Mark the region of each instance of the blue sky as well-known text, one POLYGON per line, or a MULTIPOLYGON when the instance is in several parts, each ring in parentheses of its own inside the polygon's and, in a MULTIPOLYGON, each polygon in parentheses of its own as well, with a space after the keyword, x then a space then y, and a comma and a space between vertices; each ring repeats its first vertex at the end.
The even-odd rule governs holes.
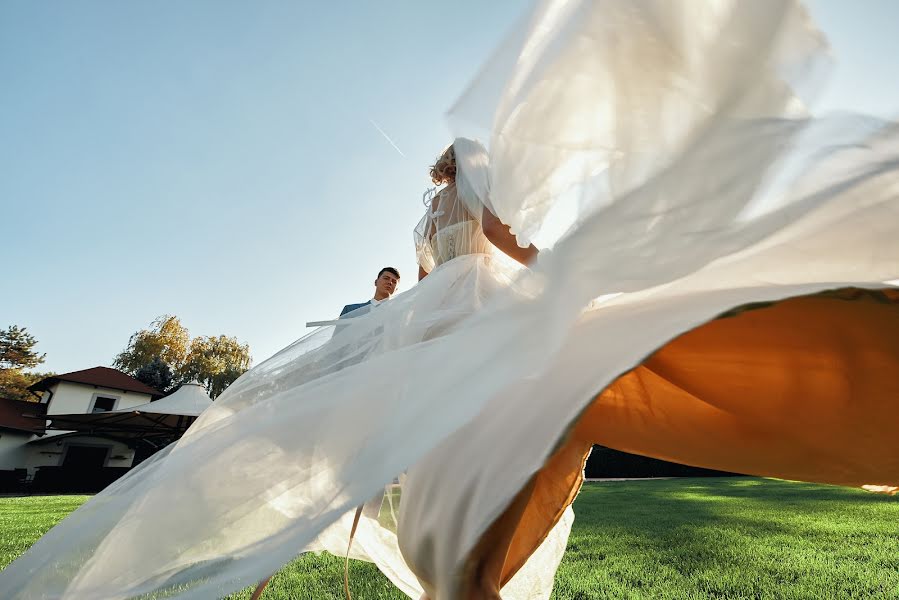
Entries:
MULTIPOLYGON (((368 299, 379 267, 393 264, 403 272, 402 290, 416 281, 411 231, 422 211, 421 194, 429 184, 426 168, 450 138, 443 114, 527 5, 520 0, 345 2, 341 3, 193 1, 43 3, 12 0, 0 4, 0 202, 6 268, 0 286, 0 325, 28 326, 48 360, 41 368, 62 372, 109 364, 131 334, 161 314, 177 314, 193 335, 228 334, 250 344, 256 363, 305 333, 304 322, 334 317, 344 304, 368 299), (386 131, 405 156, 384 139, 372 122, 386 131)), ((847 1, 810 2, 812 14, 830 38, 838 64, 822 109, 849 108, 886 116, 899 114, 899 42, 894 34, 899 4, 888 0, 847 1)))

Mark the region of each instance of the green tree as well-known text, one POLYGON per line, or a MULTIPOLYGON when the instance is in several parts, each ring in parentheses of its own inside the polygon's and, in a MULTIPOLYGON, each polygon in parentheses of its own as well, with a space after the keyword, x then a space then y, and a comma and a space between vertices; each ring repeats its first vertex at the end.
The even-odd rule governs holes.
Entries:
POLYGON ((52 372, 27 372, 17 369, 0 369, 0 398, 4 398, 21 401, 38 402, 40 399, 39 395, 35 394, 28 390, 28 387, 41 380, 56 375, 52 372))
POLYGON ((44 362, 46 354, 37 354, 34 348, 37 344, 37 340, 23 328, 13 325, 4 330, 0 330, 0 369, 16 369, 20 370, 32 368, 44 362))
POLYGON ((165 362, 168 366, 176 371, 186 360, 190 340, 188 331, 176 316, 164 315, 154 320, 148 329, 141 330, 132 335, 125 350, 114 359, 113 366, 125 372, 135 376, 141 368, 151 364, 157 358, 165 362))
POLYGON ((125 350, 116 357, 113 366, 162 391, 190 381, 196 381, 205 386, 211 398, 216 398, 229 385, 248 369, 251 361, 249 346, 241 343, 235 338, 223 335, 217 336, 199 336, 191 340, 188 331, 176 316, 164 315, 152 322, 149 328, 139 331, 132 335, 125 350))
POLYGON ((136 379, 162 392, 167 392, 173 387, 174 379, 174 375, 171 369, 167 363, 158 356, 149 363, 138 368, 134 375, 136 379))
POLYGON ((44 362, 46 354, 40 354, 34 349, 38 342, 25 328, 14 325, 0 331, 0 397, 22 401, 38 401, 39 397, 28 390, 29 386, 46 377, 54 375, 51 373, 29 373, 24 370, 33 368, 44 362))
POLYGON ((205 386, 211 398, 215 399, 232 383, 249 368, 251 362, 249 345, 239 343, 236 338, 223 335, 210 337, 202 336, 192 339, 187 359, 178 372, 178 378, 182 383, 194 380, 205 386))

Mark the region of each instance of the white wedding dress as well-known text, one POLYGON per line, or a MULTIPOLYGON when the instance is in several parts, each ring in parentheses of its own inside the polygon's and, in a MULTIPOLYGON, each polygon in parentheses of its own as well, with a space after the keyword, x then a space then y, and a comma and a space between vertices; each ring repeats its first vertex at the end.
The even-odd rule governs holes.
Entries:
MULTIPOLYGON (((462 193, 453 183, 436 193, 429 192, 426 213, 414 231, 418 258, 423 268, 441 281, 439 304, 428 304, 426 326, 420 341, 434 340, 446 334, 503 290, 516 289, 515 278, 520 268, 502 256, 486 237, 480 223, 483 206, 462 177, 462 193), (453 288, 457 291, 450 296, 442 293, 453 288)), ((416 482, 419 477, 440 472, 442 461, 424 460, 416 464, 408 476, 402 475, 367 503, 349 545, 355 510, 346 514, 307 547, 306 551, 326 550, 341 557, 349 551, 350 558, 372 561, 400 589, 412 598, 418 599, 425 590, 405 561, 418 554, 420 516, 432 510, 428 502, 413 502, 427 497, 417 493, 416 482), (406 559, 399 548, 398 531, 401 539, 409 539, 406 559)), ((503 589, 509 598, 547 600, 552 592, 554 574, 563 555, 573 519, 573 512, 570 507, 524 568, 515 575, 503 589)), ((483 147, 468 140, 456 140, 457 151, 467 151, 483 157, 483 147)), ((415 304, 422 306, 425 300, 417 299, 415 304)), ((400 343, 412 343, 408 338, 400 343)), ((523 288, 518 293, 527 294, 523 288)))
MULTIPOLYGON (((431 272, 421 283, 344 326, 316 330, 248 372, 231 386, 182 438, 84 504, 0 574, 0 598, 96 600, 160 593, 160 597, 205 598, 221 596, 265 578, 306 548, 344 553, 354 507, 368 501, 351 554, 374 561, 405 593, 446 600, 460 597, 459 575, 471 550, 558 445, 561 438, 599 392, 666 343, 736 306, 797 296, 845 285, 874 288, 899 277, 899 133, 895 124, 847 115, 815 120, 802 104, 826 63, 823 40, 794 1, 544 0, 520 23, 450 112, 457 140, 458 182, 435 197, 417 231, 419 260, 431 272), (479 226, 485 207, 511 228, 523 246, 533 241, 546 248, 532 270, 517 269, 495 254, 479 226)), ((503 592, 504 599, 547 598, 571 523, 570 508, 503 592)))

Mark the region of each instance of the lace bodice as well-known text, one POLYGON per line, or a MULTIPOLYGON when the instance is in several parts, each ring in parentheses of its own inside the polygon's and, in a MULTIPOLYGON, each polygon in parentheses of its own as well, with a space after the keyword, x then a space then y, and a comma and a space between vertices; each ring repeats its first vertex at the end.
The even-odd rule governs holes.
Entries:
POLYGON ((438 230, 429 242, 436 266, 444 263, 458 256, 470 254, 489 253, 493 247, 485 236, 479 222, 471 220, 453 224, 438 230))
POLYGON ((416 229, 416 242, 419 264, 428 272, 434 268, 459 256, 492 252, 492 245, 485 236, 478 217, 462 200, 457 192, 455 185, 451 184, 436 194, 432 191, 425 194, 426 213, 416 229))

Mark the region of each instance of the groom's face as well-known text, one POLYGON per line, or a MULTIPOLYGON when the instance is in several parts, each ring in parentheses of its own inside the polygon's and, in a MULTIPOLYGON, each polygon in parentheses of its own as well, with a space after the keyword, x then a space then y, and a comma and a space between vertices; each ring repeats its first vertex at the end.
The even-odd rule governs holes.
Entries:
POLYGON ((398 284, 398 278, 392 273, 388 271, 385 271, 376 279, 375 284, 377 291, 381 293, 381 295, 391 296, 394 292, 398 284))

